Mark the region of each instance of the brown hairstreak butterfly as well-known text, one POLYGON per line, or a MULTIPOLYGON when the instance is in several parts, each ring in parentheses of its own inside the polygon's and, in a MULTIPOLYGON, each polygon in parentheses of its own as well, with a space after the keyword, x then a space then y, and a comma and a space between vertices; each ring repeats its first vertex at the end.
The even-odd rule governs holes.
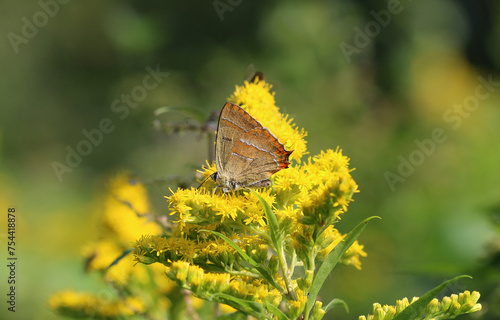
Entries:
POLYGON ((217 184, 214 193, 220 186, 225 193, 244 187, 263 187, 270 186, 272 182, 268 179, 273 174, 289 166, 289 156, 294 151, 287 151, 282 143, 266 128, 238 105, 228 102, 223 106, 219 119, 216 141, 216 167, 217 171, 210 176, 217 184))

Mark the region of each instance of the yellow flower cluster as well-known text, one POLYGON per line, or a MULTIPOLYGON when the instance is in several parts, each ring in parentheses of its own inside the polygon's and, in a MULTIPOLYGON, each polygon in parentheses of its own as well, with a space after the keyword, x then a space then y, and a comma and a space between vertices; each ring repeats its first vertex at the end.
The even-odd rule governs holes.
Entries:
POLYGON ((282 298, 280 293, 275 289, 270 287, 260 279, 254 279, 242 276, 231 276, 227 273, 220 273, 206 272, 201 268, 184 261, 178 261, 173 263, 166 269, 166 274, 171 280, 175 281, 183 288, 188 289, 201 298, 210 298, 214 295, 221 294, 227 294, 233 297, 254 302, 262 303, 266 302, 276 306, 280 304, 282 298))
MULTIPOLYGON (((224 223, 227 219, 230 223, 236 221, 243 221, 244 224, 256 224, 264 226, 263 215, 263 210, 256 195, 249 194, 242 196, 235 194, 229 194, 225 196, 214 196, 211 192, 207 192, 205 188, 201 189, 179 189, 167 198, 171 209, 170 215, 178 214, 174 222, 183 228, 188 224, 204 225, 224 223)), ((271 190, 262 190, 259 194, 271 203, 275 200, 270 194, 271 190)))
POLYGON ((299 316, 303 311, 307 301, 307 295, 299 288, 296 289, 297 300, 292 300, 288 301, 289 318, 291 319, 295 319, 299 317, 299 316))
MULTIPOLYGON (((201 188, 179 189, 166 197, 174 223, 173 231, 167 236, 158 235, 144 236, 136 242, 134 253, 135 261, 147 264, 159 262, 167 266, 169 278, 176 280, 203 298, 202 288, 209 290, 212 296, 221 292, 213 289, 220 274, 230 275, 228 294, 244 299, 252 299, 271 295, 277 299, 288 293, 289 312, 303 312, 313 275, 298 288, 295 280, 283 278, 284 259, 280 260, 275 253, 278 247, 271 241, 269 221, 263 206, 256 194, 243 190, 226 194, 213 194, 214 182, 208 179, 201 188), (247 258, 243 258, 232 245, 212 233, 212 231, 221 233, 245 252, 248 257, 271 272, 270 276, 281 286, 276 289, 253 268, 249 268, 247 258), (258 291, 254 281, 259 281, 263 285, 258 291), (273 291, 281 295, 272 295, 273 291)), ((271 176, 272 188, 259 188, 256 192, 272 209, 280 227, 280 232, 283 236, 280 245, 293 256, 293 263, 288 272, 292 273, 298 259, 308 274, 314 270, 316 261, 321 261, 345 238, 333 225, 346 209, 358 187, 350 174, 349 159, 339 150, 328 150, 305 161, 299 162, 306 152, 305 132, 296 128, 287 117, 279 113, 270 85, 261 80, 255 83, 245 82, 244 86, 238 87, 229 100, 239 104, 281 140, 288 150, 294 150, 290 167, 271 176)), ((362 246, 355 242, 339 261, 360 268, 360 257, 366 256, 362 246)), ((216 169, 214 164, 207 164, 207 168, 200 173, 207 179, 216 169)), ((320 315, 322 311, 317 308, 316 315, 320 315)))
MULTIPOLYGON (((207 230, 213 227, 190 227, 190 230, 186 232, 183 237, 175 233, 168 237, 143 235, 137 242, 134 251, 135 261, 147 264, 158 262, 168 265, 176 261, 185 261, 192 264, 201 265, 211 264, 212 268, 218 268, 219 271, 232 272, 240 271, 244 269, 240 264, 240 258, 235 249, 222 239, 213 236, 199 230, 207 230)), ((257 261, 261 262, 267 259, 268 248, 262 239, 254 235, 246 234, 239 235, 231 234, 231 240, 236 241, 240 247, 246 250, 247 254, 257 261)))
POLYGON ((359 244, 357 240, 353 244, 346 252, 342 257, 340 261, 342 263, 346 265, 351 265, 358 269, 358 270, 361 269, 361 264, 360 257, 366 257, 367 255, 365 251, 363 250, 364 246, 359 244))
MULTIPOLYGON (((82 251, 87 260, 87 267, 88 271, 97 270, 105 271, 105 280, 114 282, 118 285, 126 285, 131 278, 142 283, 149 280, 147 268, 143 267, 133 268, 134 260, 130 254, 119 259, 111 268, 112 263, 123 255, 125 251, 130 249, 131 245, 144 234, 151 234, 156 235, 162 232, 161 226, 153 221, 146 190, 143 185, 134 181, 128 173, 123 173, 110 180, 107 195, 104 200, 103 209, 98 213, 101 229, 101 240, 87 245, 82 251)), ((161 279, 159 283, 164 283, 163 269, 155 267, 157 275, 161 279)), ((166 284, 167 291, 173 284, 166 284)))
POLYGON ((314 157, 303 168, 304 176, 297 178, 307 181, 304 188, 308 195, 304 194, 298 200, 300 207, 307 212, 315 213, 317 208, 321 208, 325 205, 330 205, 336 208, 346 210, 353 193, 358 192, 358 187, 350 175, 348 167, 349 161, 347 157, 342 155, 342 151, 338 149, 336 151, 328 150, 314 157))
MULTIPOLYGON (((302 223, 310 224, 323 223, 333 223, 347 207, 354 193, 358 192, 358 187, 349 173, 348 164, 349 159, 342 155, 341 151, 327 150, 301 166, 294 165, 277 173, 272 177, 273 183, 272 189, 258 190, 259 194, 270 204, 276 203, 277 207, 281 208, 279 214, 283 214, 295 220, 300 219, 302 223), (305 215, 314 220, 304 220, 305 215), (328 217, 332 221, 324 221, 328 217), (294 203, 297 208, 292 208, 294 203)), ((257 212, 264 213, 260 208, 250 214, 247 199, 242 202, 237 199, 242 199, 241 194, 230 194, 223 197, 214 196, 209 192, 204 192, 200 189, 192 190, 179 190, 168 198, 172 209, 171 214, 178 213, 180 218, 177 222, 182 224, 190 221, 196 223, 204 217, 215 214, 208 209, 214 209, 222 218, 231 217, 235 220, 236 212, 252 217, 251 221, 258 221, 262 226, 262 221, 257 212), (201 217, 197 213, 204 213, 209 212, 201 217)), ((211 165, 203 172, 204 176, 208 176, 215 170, 211 165)), ((253 198, 253 203, 259 207, 258 203, 253 198)))
POLYGON ((142 184, 133 181, 127 173, 121 173, 109 181, 107 196, 104 199, 102 207, 98 210, 97 219, 101 235, 100 240, 89 244, 83 248, 83 255, 88 259, 87 270, 106 270, 114 260, 118 258, 126 250, 130 248, 131 244, 143 234, 160 234, 162 231, 161 227, 150 219, 151 215, 146 190, 142 184))
MULTIPOLYGON (((345 236, 340 234, 341 233, 332 226, 328 226, 325 230, 321 236, 320 241, 322 249, 318 252, 318 259, 321 261, 343 240, 345 236)), ((356 240, 349 249, 345 252, 340 261, 342 263, 346 265, 351 265, 357 268, 357 269, 361 269, 361 263, 359 259, 361 257, 365 257, 368 255, 364 251, 364 246, 359 244, 356 240)))
POLYGON ((128 173, 123 173, 110 180, 108 188, 109 192, 108 196, 105 198, 102 210, 98 215, 101 220, 102 232, 106 237, 111 239, 122 246, 127 248, 143 234, 158 234, 162 232, 162 228, 152 220, 152 214, 146 190, 142 184, 132 179, 128 173))
MULTIPOLYGON (((134 257, 129 252, 135 240, 145 234, 159 235, 162 231, 160 225, 152 220, 152 215, 145 188, 142 184, 133 181, 127 173, 123 173, 110 180, 107 194, 104 199, 104 204, 98 212, 97 218, 100 228, 100 240, 86 246, 82 251, 87 260, 86 267, 88 271, 96 271, 102 274, 106 282, 112 283, 115 288, 128 292, 134 292, 139 295, 130 295, 122 297, 117 297, 112 301, 102 301, 97 295, 88 293, 77 293, 73 291, 67 291, 55 294, 49 301, 51 307, 61 313, 72 315, 81 313, 85 314, 93 312, 99 314, 101 318, 112 318, 129 315, 132 311, 137 309, 139 313, 150 307, 143 302, 140 308, 133 309, 137 300, 142 288, 154 283, 155 290, 147 294, 165 294, 172 290, 176 285, 163 275, 165 267, 159 264, 148 267, 144 265, 135 265, 134 257)), ((161 304, 170 304, 166 298, 162 298, 161 304)))
MULTIPOLYGON (((449 297, 444 297, 439 303, 439 300, 435 298, 428 304, 425 310, 425 319, 433 320, 439 316, 440 319, 452 319, 462 314, 477 312, 483 307, 477 302, 480 296, 479 292, 473 291, 472 294, 469 290, 462 293, 458 294, 453 294, 449 297)), ((413 303, 419 299, 415 296, 410 303, 407 298, 396 301, 396 306, 385 305, 383 306, 378 303, 373 303, 373 315, 363 316, 359 316, 359 320, 388 320, 392 319, 413 303)))
POLYGON ((72 290, 69 290, 60 292, 50 297, 48 304, 52 309, 56 309, 60 312, 67 315, 75 317, 83 318, 85 317, 103 319, 115 319, 119 317, 123 317, 141 314, 146 310, 145 305, 143 301, 138 298, 130 297, 120 301, 111 301, 89 293, 78 293, 72 290))
MULTIPOLYGON (((299 253, 315 244, 322 243, 317 249, 320 258, 325 256, 341 241, 342 236, 331 226, 347 208, 353 194, 358 192, 358 187, 350 175, 349 159, 339 149, 324 151, 300 165, 293 163, 289 168, 280 171, 271 177, 273 184, 272 188, 256 190, 259 194, 268 203, 276 209, 275 213, 280 221, 289 221, 287 231, 295 248, 299 253), (320 225, 324 233, 322 242, 312 238, 319 233, 313 231, 320 225), (302 245, 307 248, 298 248, 302 245)), ((209 178, 201 189, 179 189, 167 197, 171 215, 175 215, 176 228, 180 229, 179 235, 183 236, 189 226, 202 226, 206 229, 215 230, 222 224, 234 228, 224 233, 233 240, 241 242, 236 234, 255 234, 260 235, 267 232, 266 218, 261 203, 253 193, 237 192, 221 195, 212 195, 214 184, 209 178)), ((299 159, 305 152, 304 132, 297 129, 281 114, 275 105, 274 94, 270 92, 271 86, 263 81, 248 83, 241 87, 237 86, 234 94, 229 99, 241 105, 265 126, 278 136, 280 140, 289 141, 292 146, 300 146, 299 159)), ((161 250, 172 252, 184 252, 173 256, 186 261, 193 261, 193 257, 188 254, 200 256, 199 251, 207 246, 191 236, 189 243, 183 244, 183 240, 170 238, 166 240, 161 250), (186 246, 197 249, 184 250, 186 246)), ((359 257, 367 255, 356 241, 341 262, 360 268, 359 257)), ((200 173, 207 179, 216 169, 214 164, 208 164, 207 168, 200 173)))

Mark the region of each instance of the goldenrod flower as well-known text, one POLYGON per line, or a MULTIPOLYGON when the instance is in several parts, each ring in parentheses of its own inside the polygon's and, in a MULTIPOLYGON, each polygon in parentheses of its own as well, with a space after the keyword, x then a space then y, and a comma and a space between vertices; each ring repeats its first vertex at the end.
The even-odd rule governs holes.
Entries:
POLYGON ((145 311, 146 307, 144 302, 137 297, 128 297, 122 300, 109 300, 93 294, 87 293, 78 293, 72 290, 68 290, 54 295, 48 301, 49 305, 52 309, 57 310, 63 314, 76 317, 90 317, 104 319, 115 319, 120 317, 124 317, 141 314, 145 311))
POLYGON ((289 317, 291 319, 295 319, 299 317, 299 316, 303 311, 307 301, 307 296, 301 289, 297 289, 296 292, 297 296, 297 300, 292 300, 288 301, 288 305, 289 317))
POLYGON ((146 190, 143 185, 133 180, 128 173, 124 173, 117 176, 110 181, 109 192, 104 202, 104 206, 100 214, 106 237, 110 238, 114 236, 123 247, 127 247, 144 234, 158 234, 162 232, 161 227, 156 223, 150 219, 152 214, 146 190))
POLYGON ((101 241, 93 243, 86 245, 83 249, 83 256, 88 258, 87 266, 87 270, 104 270, 110 266, 112 262, 122 254, 124 249, 121 245, 116 243, 116 241, 109 239, 102 239, 101 241))
MULTIPOLYGON (((433 299, 427 306, 425 310, 425 319, 432 319, 436 318, 443 319, 452 319, 462 314, 477 312, 483 307, 477 302, 480 296, 478 292, 465 291, 457 295, 453 294, 449 297, 444 297, 440 303, 438 299, 433 299)), ((389 320, 401 312, 414 302, 419 299, 415 296, 410 303, 407 298, 397 301, 395 306, 384 305, 384 307, 378 303, 373 304, 373 315, 364 316, 360 316, 358 320, 389 320)))
MULTIPOLYGON (((175 283, 165 277, 164 272, 165 267, 159 264, 150 267, 143 265, 135 265, 134 257, 126 251, 132 246, 134 241, 143 234, 161 234, 162 228, 153 219, 144 187, 139 183, 132 181, 128 174, 120 174, 110 181, 108 194, 105 196, 104 205, 98 213, 98 217, 102 227, 99 241, 87 245, 83 250, 83 254, 87 259, 87 271, 100 271, 106 281, 113 284, 116 289, 139 294, 144 298, 151 294, 165 294, 171 291, 175 283), (155 290, 146 294, 139 289, 154 285, 155 290)), ((54 294, 49 300, 49 305, 54 309, 65 314, 110 319, 144 313, 146 309, 153 309, 137 296, 131 295, 119 300, 104 300, 91 293, 79 293, 69 290, 54 294)), ((161 303, 165 305, 170 303, 164 298, 161 303)))
MULTIPOLYGON (((216 170, 215 165, 209 163, 201 173, 206 181, 201 188, 179 189, 166 196, 174 224, 171 234, 167 236, 153 235, 144 237, 137 241, 134 252, 135 260, 146 264, 159 262, 167 266, 167 275, 182 287, 189 289, 202 298, 213 299, 214 288, 224 288, 217 290, 238 298, 259 302, 268 299, 275 305, 279 304, 286 291, 290 296, 287 300, 290 314, 300 314, 305 306, 308 291, 311 284, 316 261, 322 261, 345 237, 335 229, 334 224, 347 209, 353 194, 357 192, 357 185, 350 175, 349 160, 339 149, 326 151, 305 161, 299 162, 306 153, 305 131, 296 128, 291 119, 279 113, 269 84, 261 81, 254 83, 245 82, 244 86, 237 87, 230 100, 240 105, 279 138, 288 150, 294 150, 290 167, 271 176, 273 183, 272 188, 262 188, 255 191, 272 209, 280 227, 282 242, 278 247, 270 234, 269 219, 258 196, 245 190, 224 194, 213 194, 214 183, 208 177, 216 170), (284 260, 279 258, 284 252, 274 253, 280 246, 297 257, 293 260, 300 260, 308 275, 308 281, 302 281, 302 287, 298 289, 296 280, 288 279, 289 275, 283 276, 284 260), (253 269, 248 264, 232 245, 210 231, 221 233, 244 251, 249 258, 267 268, 280 287, 274 288, 253 269), (230 280, 219 282, 214 280, 220 274, 232 275, 230 280)), ((366 256, 362 246, 355 242, 340 261, 360 268, 360 257, 366 256)), ((323 314, 316 305, 315 318, 323 314)))
MULTIPOLYGON (((216 270, 234 275, 227 287, 231 295, 254 301, 263 299, 275 291, 282 297, 277 289, 259 285, 259 290, 246 280, 245 275, 253 275, 252 281, 259 280, 255 271, 242 264, 242 257, 226 241, 203 230, 219 231, 245 251, 248 256, 255 261, 266 265, 282 288, 289 287, 287 278, 279 274, 279 261, 270 250, 276 250, 276 244, 270 243, 268 219, 261 202, 255 194, 243 191, 221 194, 212 194, 214 184, 209 178, 200 189, 179 189, 166 197, 175 225, 170 236, 146 236, 137 241, 134 253, 136 261, 145 263, 160 262, 167 265, 169 278, 190 289, 199 296, 203 295, 200 289, 212 290, 213 285, 206 286, 206 281, 216 270), (197 269, 191 269, 196 266, 202 267, 197 269)), ((284 236, 282 245, 292 250, 302 262, 305 268, 314 268, 315 260, 323 260, 332 249, 342 241, 343 237, 333 226, 347 207, 358 187, 352 178, 348 166, 349 159, 338 150, 328 150, 301 163, 301 159, 306 153, 305 131, 296 128, 291 119, 279 113, 270 84, 260 81, 255 83, 246 83, 241 87, 237 86, 230 100, 240 105, 279 138, 288 150, 295 150, 291 157, 295 160, 288 169, 282 170, 271 177, 274 182, 272 187, 256 190, 260 197, 272 207, 284 236)), ((347 251, 341 262, 360 268, 359 258, 367 255, 356 241, 351 249, 347 251)), ((291 293, 295 298, 287 303, 299 313, 305 305, 306 293, 291 293)), ((207 163, 207 167, 201 173, 206 180, 216 169, 215 165, 207 163)), ((274 293, 272 300, 274 304, 279 304, 274 293)))
POLYGON ((359 244, 357 240, 353 244, 346 252, 342 257, 340 261, 344 264, 347 265, 353 265, 356 269, 361 269, 361 266, 360 257, 366 257, 367 253, 363 250, 364 246, 359 244))

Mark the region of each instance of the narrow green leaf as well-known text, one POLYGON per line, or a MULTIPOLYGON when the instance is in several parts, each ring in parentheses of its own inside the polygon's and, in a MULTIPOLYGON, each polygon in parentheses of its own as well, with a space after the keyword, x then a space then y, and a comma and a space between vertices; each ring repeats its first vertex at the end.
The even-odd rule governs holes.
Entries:
POLYGON ((325 313, 329 311, 331 309, 337 306, 343 306, 346 312, 349 313, 349 309, 347 304, 343 300, 339 299, 334 299, 324 308, 322 309, 326 312, 325 313))
MULTIPOLYGON (((246 314, 251 315, 259 319, 263 319, 264 309, 262 304, 256 302, 250 301, 232 296, 227 294, 219 293, 213 295, 217 300, 234 308, 246 314)), ((269 317, 265 317, 266 319, 269 317)))
POLYGON ((266 280, 281 293, 283 294, 284 292, 283 288, 277 284, 271 274, 258 263, 245 253, 239 246, 226 236, 221 233, 215 231, 207 230, 203 229, 202 231, 208 232, 218 236, 228 243, 230 245, 241 255, 244 260, 252 265, 264 278, 266 280))
POLYGON ((120 261, 126 256, 133 251, 133 248, 129 248, 129 249, 124 250, 121 255, 114 260, 108 267, 108 269, 115 265, 116 264, 120 261))
POLYGON ((418 299, 418 300, 411 304, 395 317, 394 316, 393 320, 410 320, 417 319, 422 313, 426 307, 431 301, 434 298, 443 290, 452 283, 460 279, 465 278, 472 278, 471 276, 465 275, 461 275, 449 280, 444 282, 438 286, 428 292, 418 299))
POLYGON ((258 198, 262 205, 267 219, 271 238, 276 250, 279 252, 283 245, 281 233, 277 219, 270 205, 254 190, 248 189, 251 192, 258 198))
POLYGON ((224 314, 217 317, 217 320, 248 320, 248 316, 244 313, 239 311, 234 312, 229 314, 224 314))
POLYGON ((271 313, 279 319, 277 320, 290 320, 280 309, 268 302, 265 302, 265 306, 271 313))
POLYGON ((366 219, 359 224, 344 237, 343 241, 338 244, 330 253, 326 258, 318 270, 311 287, 305 309, 306 313, 306 320, 319 292, 327 277, 341 258, 344 253, 348 250, 364 229, 368 222, 373 219, 380 217, 374 216, 366 219))

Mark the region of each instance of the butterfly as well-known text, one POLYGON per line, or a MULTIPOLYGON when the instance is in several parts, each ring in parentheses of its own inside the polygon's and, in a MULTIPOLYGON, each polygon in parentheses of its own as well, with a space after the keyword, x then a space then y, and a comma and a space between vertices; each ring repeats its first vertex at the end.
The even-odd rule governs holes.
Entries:
POLYGON ((271 185, 270 177, 275 173, 288 167, 290 163, 289 156, 294 151, 287 151, 284 146, 270 131, 237 104, 227 102, 222 109, 219 119, 216 138, 216 152, 215 159, 217 171, 210 176, 217 184, 214 194, 219 187, 225 193, 245 187, 266 187, 271 185))

